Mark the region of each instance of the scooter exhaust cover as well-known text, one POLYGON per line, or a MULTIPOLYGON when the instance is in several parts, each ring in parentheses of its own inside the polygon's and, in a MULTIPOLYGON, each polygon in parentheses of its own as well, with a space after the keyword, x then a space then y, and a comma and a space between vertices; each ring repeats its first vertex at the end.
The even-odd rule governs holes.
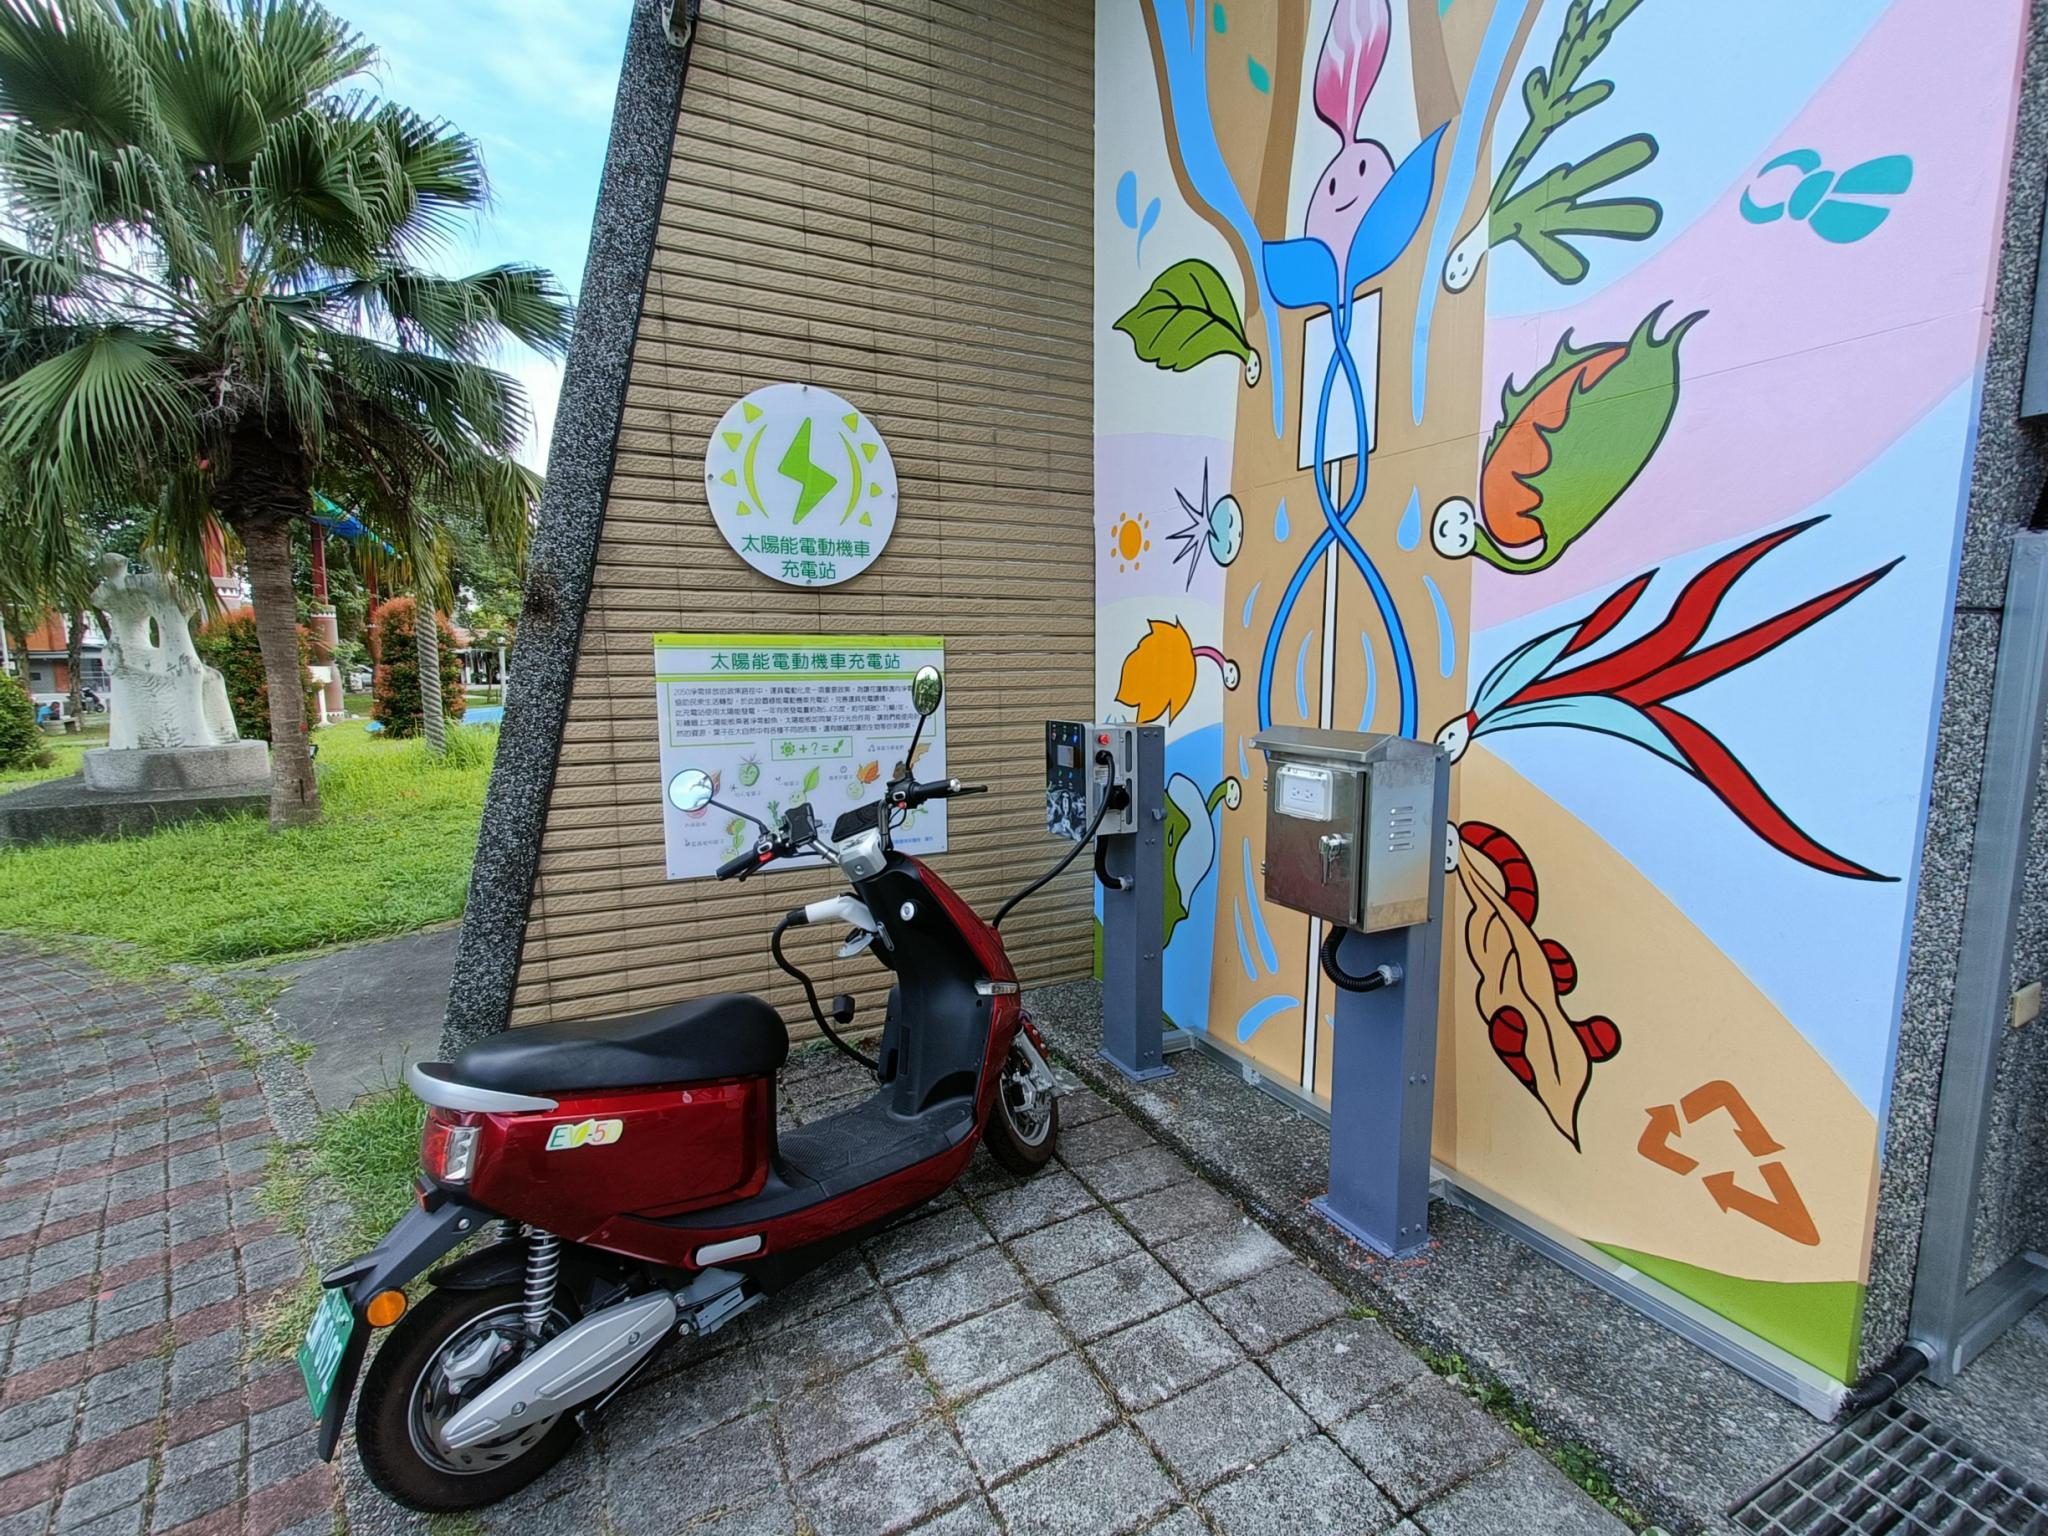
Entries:
POLYGON ((536 1419, 554 1416, 609 1389, 662 1340, 677 1318, 677 1307, 670 1294, 659 1292, 606 1308, 572 1326, 506 1374, 448 1420, 440 1435, 448 1449, 459 1450, 510 1434, 536 1419))

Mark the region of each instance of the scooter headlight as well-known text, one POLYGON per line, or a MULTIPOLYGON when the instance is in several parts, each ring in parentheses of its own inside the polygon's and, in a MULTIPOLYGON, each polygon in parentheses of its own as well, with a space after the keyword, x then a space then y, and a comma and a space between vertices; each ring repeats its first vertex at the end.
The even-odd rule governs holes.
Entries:
POLYGON ((422 1134, 421 1159, 424 1170, 438 1184, 466 1184, 473 1172, 479 1132, 477 1127, 463 1125, 444 1117, 442 1111, 437 1109, 429 1112, 422 1134))

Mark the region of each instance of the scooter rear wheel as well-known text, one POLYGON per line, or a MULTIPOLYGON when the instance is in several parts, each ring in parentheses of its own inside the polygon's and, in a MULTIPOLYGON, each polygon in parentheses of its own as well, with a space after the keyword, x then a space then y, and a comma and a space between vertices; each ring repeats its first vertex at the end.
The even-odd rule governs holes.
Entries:
POLYGON ((1040 1090, 1032 1079, 1031 1064, 1022 1049, 1013 1047, 1000 1076, 996 1101, 990 1111, 985 1141, 992 1156, 1008 1171, 1027 1176, 1041 1168, 1053 1157, 1058 1137, 1058 1100, 1040 1090))
POLYGON ((572 1413, 541 1421, 499 1441, 453 1454, 436 1442, 433 1431, 467 1397, 515 1363, 523 1332, 521 1287, 508 1285, 477 1291, 433 1291, 400 1320, 371 1363, 364 1380, 356 1416, 357 1446, 366 1474, 382 1492, 410 1508, 431 1513, 472 1509, 499 1501, 531 1483, 558 1461, 578 1434, 572 1413), (456 1381, 465 1367, 482 1370, 474 1378, 456 1381))

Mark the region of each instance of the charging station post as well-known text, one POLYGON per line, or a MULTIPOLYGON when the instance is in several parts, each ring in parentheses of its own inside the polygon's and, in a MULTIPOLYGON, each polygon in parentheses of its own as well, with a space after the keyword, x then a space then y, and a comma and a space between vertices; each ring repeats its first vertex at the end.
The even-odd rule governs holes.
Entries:
POLYGON ((1432 744, 1378 734, 1277 727, 1252 739, 1268 758, 1266 851, 1263 868, 1266 898, 1319 919, 1326 931, 1319 952, 1324 984, 1334 989, 1329 1192, 1310 1204, 1334 1226, 1380 1254, 1398 1258, 1426 1245, 1442 943, 1444 868, 1449 791, 1449 758, 1432 744))
POLYGON ((1094 836, 1096 876, 1102 903, 1103 1057, 1132 1081, 1147 1081, 1170 1074, 1164 1055, 1193 1043, 1189 1036, 1164 1024, 1162 967, 1165 915, 1165 736, 1164 727, 1048 720, 1046 728, 1047 830, 1078 841, 1094 836))

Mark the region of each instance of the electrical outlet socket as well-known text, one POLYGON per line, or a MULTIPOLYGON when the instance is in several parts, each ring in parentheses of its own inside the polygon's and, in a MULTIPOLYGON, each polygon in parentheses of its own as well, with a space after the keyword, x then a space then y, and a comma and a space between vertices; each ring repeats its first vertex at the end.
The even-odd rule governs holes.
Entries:
POLYGON ((2017 990, 2012 997, 2010 1021, 2012 1029, 2022 1028, 2041 1015, 2043 1004, 2043 985, 2039 980, 2017 990))

